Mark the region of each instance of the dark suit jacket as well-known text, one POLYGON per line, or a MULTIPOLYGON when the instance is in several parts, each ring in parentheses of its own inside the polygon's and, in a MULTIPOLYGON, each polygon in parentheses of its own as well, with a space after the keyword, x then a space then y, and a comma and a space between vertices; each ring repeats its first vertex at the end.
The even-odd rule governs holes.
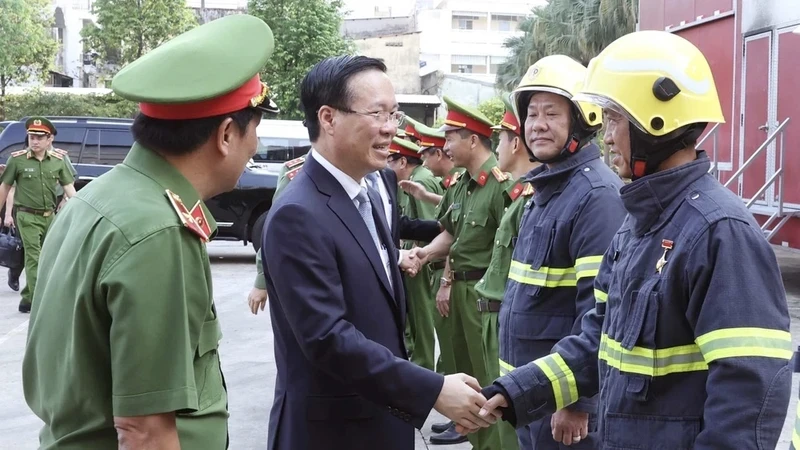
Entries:
MULTIPOLYGON (((312 157, 272 207, 265 227, 262 250, 273 329, 277 375, 274 400, 269 422, 268 450, 378 449, 385 450, 413 450, 415 427, 422 427, 442 387, 443 377, 409 362, 404 344, 406 304, 395 252, 389 251, 393 288, 389 283, 378 252, 357 209, 337 180, 312 157)), ((391 238, 384 222, 382 208, 372 207, 379 233, 392 251, 391 238)), ((381 205, 378 194, 371 190, 372 205, 381 205)))
POLYGON ((397 177, 393 170, 386 168, 380 171, 382 179, 389 193, 393 207, 392 228, 392 239, 398 248, 400 239, 426 242, 430 242, 440 234, 441 230, 438 220, 431 220, 411 219, 404 215, 399 215, 398 200, 398 182, 397 177))

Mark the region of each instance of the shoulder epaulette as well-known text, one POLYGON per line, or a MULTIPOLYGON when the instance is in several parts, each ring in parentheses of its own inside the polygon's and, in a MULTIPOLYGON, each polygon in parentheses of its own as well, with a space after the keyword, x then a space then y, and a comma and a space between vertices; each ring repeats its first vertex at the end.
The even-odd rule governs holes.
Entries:
POLYGON ((62 155, 68 155, 68 151, 58 148, 53 148, 54 151, 62 155))
POLYGON ((63 160, 63 155, 58 153, 59 152, 52 151, 48 151, 49 155, 56 158, 60 160, 63 160))
POLYGON ((22 156, 28 152, 28 150, 21 150, 11 153, 11 156, 14 157, 22 156))
POLYGON ((503 172, 502 171, 499 167, 494 167, 490 170, 494 176, 499 182, 503 182, 509 179, 509 176, 503 172))
POLYGON ((292 180, 302 168, 303 167, 297 167, 297 168, 290 171, 286 172, 285 176, 290 180, 292 180))
POLYGON ((285 166, 290 169, 295 167, 305 162, 305 157, 301 157, 285 162, 285 166))
POLYGON ((534 188, 530 182, 526 183, 525 182, 525 186, 522 192, 522 195, 526 197, 529 196, 533 195, 535 193, 535 189, 534 188))
MULTIPOLYGON (((209 237, 204 230, 204 228, 197 223, 197 219, 194 217, 193 213, 188 210, 178 195, 167 189, 166 194, 170 202, 180 219, 182 224, 192 232, 201 238, 204 242, 208 242, 209 237)), ((194 207, 199 207, 199 204, 194 207)), ((207 228, 207 223, 205 223, 205 224, 207 228)), ((202 213, 202 208, 200 212, 202 213)))

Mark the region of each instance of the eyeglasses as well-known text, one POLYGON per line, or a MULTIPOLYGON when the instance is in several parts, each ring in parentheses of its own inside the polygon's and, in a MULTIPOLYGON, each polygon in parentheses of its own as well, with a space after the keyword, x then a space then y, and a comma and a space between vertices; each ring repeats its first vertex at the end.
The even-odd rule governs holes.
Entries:
POLYGON ((403 121, 405 117, 405 113, 401 111, 389 112, 381 111, 364 113, 348 109, 340 108, 335 108, 341 111, 346 113, 355 114, 366 116, 370 116, 381 124, 385 124, 389 120, 393 126, 398 127, 403 121))

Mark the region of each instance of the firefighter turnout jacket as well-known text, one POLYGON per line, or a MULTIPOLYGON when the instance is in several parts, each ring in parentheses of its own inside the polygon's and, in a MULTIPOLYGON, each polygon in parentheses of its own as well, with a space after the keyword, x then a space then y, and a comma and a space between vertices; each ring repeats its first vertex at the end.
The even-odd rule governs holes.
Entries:
POLYGON ((782 280, 775 255, 744 203, 709 174, 710 162, 702 151, 694 162, 644 177, 621 189, 621 198, 629 214, 606 253, 595 282, 596 308, 584 316, 582 334, 564 339, 553 348, 555 352, 514 371, 483 391, 488 395, 503 391, 512 406, 503 414, 518 426, 599 391, 599 430, 606 448, 689 449, 775 449, 787 411, 790 395, 792 346, 789 331, 790 320, 782 280))
MULTIPOLYGON (((619 177, 602 162, 598 146, 591 144, 560 164, 551 167, 541 165, 524 178, 534 186, 535 194, 525 207, 510 267, 506 289, 499 315, 499 349, 501 374, 507 373, 517 367, 549 354, 556 343, 564 337, 581 332, 581 319, 585 313, 594 308, 595 300, 593 285, 604 253, 626 216, 619 194, 622 183, 619 177)), ((573 406, 582 411, 594 414, 596 410, 596 400, 588 398, 573 406)), ((544 437, 554 443, 549 435, 544 437)))

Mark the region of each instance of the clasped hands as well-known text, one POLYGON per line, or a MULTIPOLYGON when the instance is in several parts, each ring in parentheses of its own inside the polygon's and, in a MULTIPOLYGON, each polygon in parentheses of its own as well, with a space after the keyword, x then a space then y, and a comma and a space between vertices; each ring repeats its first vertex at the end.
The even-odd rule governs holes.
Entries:
POLYGON ((420 247, 416 247, 409 250, 400 250, 400 268, 408 275, 412 277, 416 276, 420 271, 423 265, 427 263, 427 255, 424 249, 420 247))
POLYGON ((499 408, 507 405, 502 395, 495 395, 489 402, 481 393, 481 387, 476 379, 463 373, 445 376, 442 388, 434 406, 437 411, 455 422, 457 431, 463 435, 477 431, 482 428, 486 428, 497 422, 501 418, 502 414, 499 408))

